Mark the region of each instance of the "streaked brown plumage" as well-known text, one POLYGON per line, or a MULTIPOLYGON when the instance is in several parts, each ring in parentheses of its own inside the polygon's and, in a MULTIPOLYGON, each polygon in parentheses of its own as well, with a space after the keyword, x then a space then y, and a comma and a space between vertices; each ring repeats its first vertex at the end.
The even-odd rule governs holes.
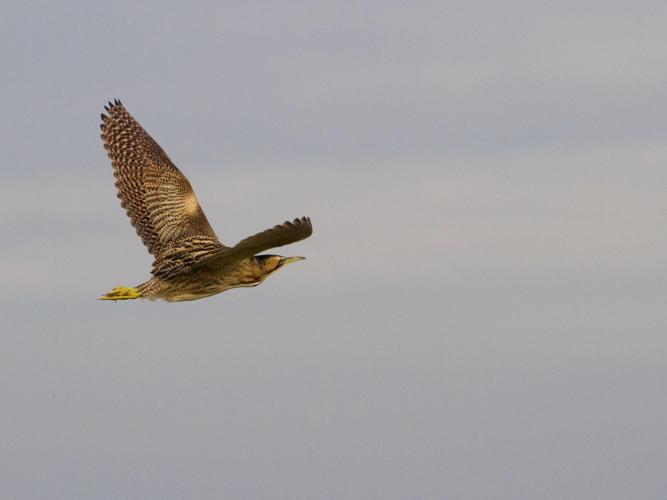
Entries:
POLYGON ((256 286, 270 274, 285 265, 304 258, 255 254, 304 239, 312 234, 312 226, 309 218, 305 217, 273 227, 243 240, 233 247, 227 247, 219 241, 200 206, 189 182, 160 147, 131 115, 119 101, 104 106, 108 114, 102 114, 101 136, 113 167, 119 198, 139 236, 155 259, 150 280, 133 288, 118 287, 102 297, 103 301, 139 298, 162 299, 169 301, 195 300, 238 287, 256 286))

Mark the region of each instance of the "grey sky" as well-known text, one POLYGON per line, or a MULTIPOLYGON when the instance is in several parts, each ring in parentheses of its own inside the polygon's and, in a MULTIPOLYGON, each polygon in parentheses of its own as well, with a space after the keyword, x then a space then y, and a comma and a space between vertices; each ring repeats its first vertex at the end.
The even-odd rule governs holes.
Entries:
POLYGON ((667 255, 666 165, 667 7, 663 2, 288 2, 116 3, 6 3, 0 21, 0 52, 3 68, 0 270, 0 497, 17 499, 214 498, 245 499, 663 499, 667 495, 665 422, 667 255), (316 228, 312 238, 280 252, 309 258, 251 290, 237 290, 194 303, 101 303, 93 299, 114 286, 138 284, 147 277, 151 261, 116 200, 111 168, 101 147, 98 124, 104 101, 119 97, 189 178, 217 234, 228 244, 291 217, 310 215, 316 228))

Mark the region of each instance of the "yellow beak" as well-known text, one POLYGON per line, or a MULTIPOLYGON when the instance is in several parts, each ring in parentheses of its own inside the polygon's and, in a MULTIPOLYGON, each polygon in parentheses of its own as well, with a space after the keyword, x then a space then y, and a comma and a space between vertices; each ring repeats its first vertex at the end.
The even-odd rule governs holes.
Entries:
POLYGON ((305 260, 305 257, 297 256, 293 257, 287 257, 282 259, 281 261, 281 265, 286 265, 295 262, 305 260))

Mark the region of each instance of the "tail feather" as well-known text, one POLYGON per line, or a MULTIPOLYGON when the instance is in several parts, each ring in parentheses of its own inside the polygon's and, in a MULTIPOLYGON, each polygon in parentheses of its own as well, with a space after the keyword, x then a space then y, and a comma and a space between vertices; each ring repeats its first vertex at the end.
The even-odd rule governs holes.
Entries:
POLYGON ((106 294, 100 297, 99 300, 130 300, 140 298, 143 296, 136 288, 119 286, 120 287, 116 287, 106 294))

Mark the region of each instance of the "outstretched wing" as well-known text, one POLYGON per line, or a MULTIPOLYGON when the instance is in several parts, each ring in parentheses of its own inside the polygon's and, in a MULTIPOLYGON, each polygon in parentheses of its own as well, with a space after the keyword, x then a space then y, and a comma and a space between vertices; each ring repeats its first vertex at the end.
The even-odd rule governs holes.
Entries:
POLYGON ((119 198, 139 236, 150 252, 156 259, 155 265, 168 254, 188 248, 209 247, 222 247, 200 206, 188 180, 170 160, 162 149, 130 114, 119 101, 117 100, 105 107, 109 115, 102 114, 101 136, 112 163, 119 198))
POLYGON ((159 277, 167 277, 171 275, 195 268, 223 269, 235 265, 248 258, 260 252, 302 240, 312 235, 312 225, 309 217, 302 217, 291 222, 287 222, 244 239, 233 247, 222 247, 201 252, 192 259, 183 259, 175 258, 170 260, 153 273, 159 277))
POLYGON ((308 237, 312 234, 312 225, 309 217, 302 217, 291 222, 287 221, 283 223, 244 239, 232 248, 225 249, 222 253, 228 258, 237 259, 244 259, 266 250, 282 246, 302 240, 308 237))

